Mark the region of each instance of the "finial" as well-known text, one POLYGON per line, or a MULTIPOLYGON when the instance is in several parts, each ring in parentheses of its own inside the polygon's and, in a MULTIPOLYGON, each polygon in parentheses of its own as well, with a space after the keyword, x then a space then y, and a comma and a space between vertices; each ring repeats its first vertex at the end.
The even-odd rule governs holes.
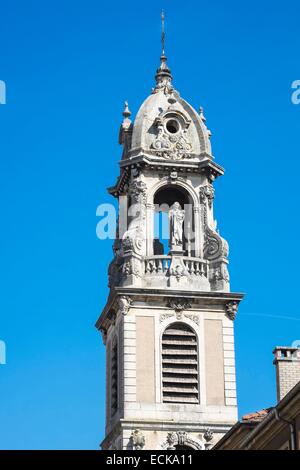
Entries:
POLYGON ((163 8, 161 11, 162 30, 161 40, 162 44, 162 54, 164 57, 165 53, 165 30, 164 26, 165 14, 163 8))
POLYGON ((200 107, 199 109, 199 113, 200 117, 203 122, 206 122, 206 119, 204 115, 204 111, 203 107, 200 107))
POLYGON ((205 127, 207 131, 208 138, 210 139, 212 135, 211 131, 208 129, 207 128, 206 123, 206 119, 204 115, 204 111, 203 107, 200 107, 199 110, 199 114, 200 118, 204 124, 205 127))
POLYGON ((122 113, 125 118, 129 118, 131 115, 131 113, 128 106, 128 102, 126 100, 124 104, 124 109, 123 113, 122 113))
POLYGON ((132 130, 132 123, 130 119, 131 113, 128 106, 128 102, 126 101, 125 100, 124 106, 124 110, 122 114, 123 114, 124 118, 122 122, 120 127, 119 138, 119 143, 124 146, 124 152, 126 153, 125 151, 127 148, 128 141, 130 133, 132 130))
POLYGON ((172 78, 171 72, 167 64, 167 58, 165 54, 165 14, 163 9, 161 12, 162 32, 161 37, 162 49, 162 53, 160 59, 160 66, 157 71, 155 78, 157 84, 154 90, 155 93, 162 88, 165 92, 172 90, 171 82, 172 78))

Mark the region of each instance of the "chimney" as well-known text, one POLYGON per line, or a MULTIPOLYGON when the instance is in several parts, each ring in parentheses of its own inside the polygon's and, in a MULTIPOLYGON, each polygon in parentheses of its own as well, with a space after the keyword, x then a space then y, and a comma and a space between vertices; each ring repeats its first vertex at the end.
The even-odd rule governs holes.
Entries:
POLYGON ((273 352, 275 356, 273 363, 276 367, 277 396, 277 400, 280 401, 300 380, 300 348, 294 347, 276 347, 273 352))

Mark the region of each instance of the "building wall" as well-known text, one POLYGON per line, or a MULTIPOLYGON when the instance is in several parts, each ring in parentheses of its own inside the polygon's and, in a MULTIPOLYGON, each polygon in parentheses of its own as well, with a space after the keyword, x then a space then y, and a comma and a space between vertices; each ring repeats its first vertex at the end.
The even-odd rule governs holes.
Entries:
MULTIPOLYGON (((115 335, 118 334, 120 349, 120 373, 119 382, 120 410, 112 419, 108 414, 107 436, 112 433, 108 440, 113 447, 129 448, 131 431, 135 429, 143 430, 146 440, 146 448, 151 449, 161 448, 168 431, 183 430, 200 445, 204 442, 198 437, 209 427, 214 433, 214 443, 237 421, 235 370, 233 324, 225 315, 223 306, 219 305, 191 308, 177 313, 173 310, 163 306, 159 307, 155 301, 134 303, 125 316, 119 316, 114 326, 110 328, 107 341, 108 355, 108 369, 111 355, 109 349, 115 335), (185 322, 196 332, 198 341, 198 359, 200 404, 190 404, 162 403, 161 365, 161 337, 168 325, 179 321, 185 322), (123 423, 116 435, 114 431, 120 424, 120 417, 123 423)), ((110 402, 108 393, 108 408, 110 402)))

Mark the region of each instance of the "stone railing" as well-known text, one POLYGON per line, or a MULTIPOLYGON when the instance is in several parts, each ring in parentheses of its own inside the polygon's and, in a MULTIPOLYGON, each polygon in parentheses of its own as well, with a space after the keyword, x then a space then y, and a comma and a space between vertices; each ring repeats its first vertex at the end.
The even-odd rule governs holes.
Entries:
POLYGON ((168 274, 169 272, 170 267, 171 263, 171 256, 161 255, 156 255, 149 257, 145 258, 145 273, 148 274, 168 274))
MULTIPOLYGON (((172 260, 172 256, 162 255, 153 255, 145 258, 145 273, 151 275, 156 275, 163 274, 168 275, 169 273, 172 260)), ((192 276, 203 276, 208 277, 208 272, 207 261, 199 258, 189 257, 184 257, 182 258, 186 273, 192 276)))
POLYGON ((208 270, 207 261, 199 258, 187 257, 183 257, 183 261, 186 269, 190 275, 201 276, 209 277, 208 276, 208 270))

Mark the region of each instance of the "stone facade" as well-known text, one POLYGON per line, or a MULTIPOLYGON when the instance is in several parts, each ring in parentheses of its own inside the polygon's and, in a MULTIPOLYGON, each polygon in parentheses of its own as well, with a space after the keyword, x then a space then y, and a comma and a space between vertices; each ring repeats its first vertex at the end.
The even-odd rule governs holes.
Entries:
POLYGON ((115 185, 108 190, 119 202, 118 234, 114 244, 114 258, 109 267, 109 279, 110 295, 96 326, 102 332, 107 351, 107 367, 106 436, 102 444, 102 449, 165 449, 188 448, 207 450, 222 437, 237 419, 234 340, 233 324, 242 294, 230 292, 228 268, 228 243, 219 235, 213 213, 214 190, 213 181, 225 171, 213 160, 209 135, 202 109, 199 114, 185 101, 173 87, 171 74, 164 53, 156 77, 156 86, 141 107, 133 124, 130 119, 131 114, 126 102, 119 140, 123 148, 120 177, 115 185), (154 233, 155 213, 167 211, 170 222, 170 249, 166 252, 154 233))

